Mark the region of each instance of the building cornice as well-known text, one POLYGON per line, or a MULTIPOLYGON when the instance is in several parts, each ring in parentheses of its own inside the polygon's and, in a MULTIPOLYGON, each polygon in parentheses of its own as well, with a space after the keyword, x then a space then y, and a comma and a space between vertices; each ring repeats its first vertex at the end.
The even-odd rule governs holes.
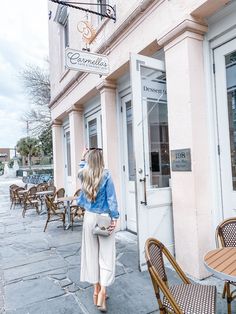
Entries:
POLYGON ((170 31, 162 37, 161 38, 157 40, 158 45, 162 46, 166 46, 167 45, 175 39, 181 35, 186 32, 191 32, 199 35, 203 35, 207 32, 208 28, 207 25, 202 22, 193 21, 193 20, 186 19, 183 21, 170 31))
POLYGON ((53 127, 54 125, 54 127, 58 126, 62 126, 62 121, 58 119, 56 119, 52 121, 51 126, 53 127))
POLYGON ((83 105, 76 105, 76 106, 74 105, 72 106, 67 110, 66 111, 67 114, 75 113, 79 113, 83 112, 83 105))
POLYGON ((109 80, 104 80, 104 81, 100 83, 97 87, 97 89, 100 93, 104 91, 105 89, 116 90, 117 86, 115 81, 109 80))

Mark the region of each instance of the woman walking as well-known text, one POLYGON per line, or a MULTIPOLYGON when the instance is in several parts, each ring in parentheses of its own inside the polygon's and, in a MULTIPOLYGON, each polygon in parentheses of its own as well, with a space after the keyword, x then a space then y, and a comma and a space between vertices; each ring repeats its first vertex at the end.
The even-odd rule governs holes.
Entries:
POLYGON ((92 283, 94 287, 93 301, 100 311, 106 312, 106 288, 114 282, 115 276, 115 260, 116 256, 115 245, 115 234, 114 230, 119 217, 119 213, 117 209, 117 201, 113 182, 109 171, 104 169, 104 163, 101 149, 95 149, 85 150, 82 156, 80 167, 82 168, 79 172, 79 177, 81 181, 82 191, 77 200, 78 205, 85 209, 85 213, 83 225, 81 256, 81 271, 80 280, 92 283), (99 223, 105 219, 107 223, 106 228, 99 228, 99 223))

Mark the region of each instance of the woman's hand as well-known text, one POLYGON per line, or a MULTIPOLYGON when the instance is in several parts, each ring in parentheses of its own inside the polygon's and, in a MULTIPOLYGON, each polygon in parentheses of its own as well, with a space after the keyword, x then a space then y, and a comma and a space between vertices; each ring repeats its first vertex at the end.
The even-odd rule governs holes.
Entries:
POLYGON ((117 223, 117 220, 113 220, 112 219, 111 224, 108 228, 108 230, 110 233, 111 234, 116 227, 117 223))

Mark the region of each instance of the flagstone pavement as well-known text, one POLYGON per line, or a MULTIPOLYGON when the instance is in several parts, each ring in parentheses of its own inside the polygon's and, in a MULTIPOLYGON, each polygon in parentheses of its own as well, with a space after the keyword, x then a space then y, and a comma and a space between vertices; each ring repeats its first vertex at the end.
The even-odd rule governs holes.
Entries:
MULTIPOLYGON (((43 231, 47 215, 37 215, 33 209, 26 212, 26 217, 22 218, 20 206, 10 210, 9 191, 8 186, 14 182, 22 182, 18 179, 4 179, 0 177, 0 313, 13 314, 87 314, 100 313, 93 304, 92 299, 93 288, 90 284, 80 282, 80 255, 82 222, 78 222, 73 230, 63 230, 60 222, 50 222, 45 233, 43 231)), ((117 250, 116 269, 116 281, 108 290, 109 298, 107 302, 108 313, 117 314, 144 314, 159 313, 157 304, 148 272, 140 272, 138 268, 137 240, 135 235, 127 232, 117 232, 116 237, 117 250)), ((223 282, 211 277, 200 283, 207 283, 216 284, 218 289, 217 308, 217 313, 227 313, 226 301, 221 298, 223 282)), ((176 282, 177 278, 174 272, 169 268, 168 275, 171 282, 176 282)), ((232 306, 236 311, 236 302, 232 306)))

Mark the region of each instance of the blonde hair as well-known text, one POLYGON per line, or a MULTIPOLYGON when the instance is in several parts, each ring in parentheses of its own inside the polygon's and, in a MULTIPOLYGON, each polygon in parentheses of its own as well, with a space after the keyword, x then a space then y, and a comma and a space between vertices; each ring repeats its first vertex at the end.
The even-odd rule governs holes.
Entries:
POLYGON ((82 183, 82 188, 85 193, 87 197, 90 201, 95 201, 97 194, 100 181, 101 181, 104 169, 104 162, 103 158, 102 151, 97 149, 92 149, 94 150, 90 150, 86 156, 87 166, 83 169, 82 176, 83 176, 82 183))

